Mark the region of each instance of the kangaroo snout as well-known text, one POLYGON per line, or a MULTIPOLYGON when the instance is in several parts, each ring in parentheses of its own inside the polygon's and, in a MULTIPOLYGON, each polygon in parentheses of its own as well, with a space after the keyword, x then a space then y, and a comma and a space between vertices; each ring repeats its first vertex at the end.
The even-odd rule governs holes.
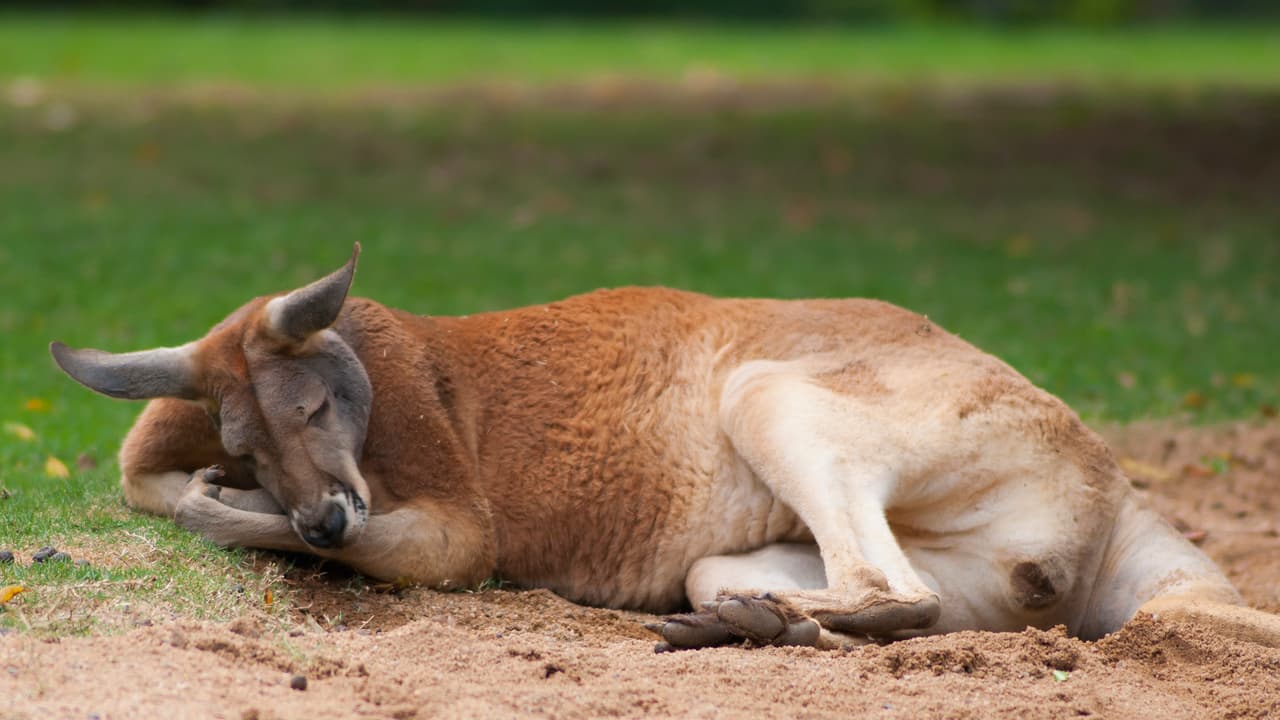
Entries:
POLYGON ((345 534, 348 524, 347 505, 329 499, 322 507, 322 511, 314 521, 305 524, 300 521, 296 528, 299 535, 307 544, 317 548, 341 548, 345 542, 345 534))

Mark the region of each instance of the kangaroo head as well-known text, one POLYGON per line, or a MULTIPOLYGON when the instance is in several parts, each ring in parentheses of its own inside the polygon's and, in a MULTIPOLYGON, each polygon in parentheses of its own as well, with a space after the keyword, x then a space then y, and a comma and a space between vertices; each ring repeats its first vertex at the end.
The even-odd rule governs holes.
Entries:
POLYGON ((352 543, 363 531, 370 501, 369 489, 358 468, 372 402, 372 387, 363 365, 347 341, 331 327, 339 318, 353 277, 360 247, 357 243, 347 265, 310 285, 279 296, 256 298, 232 313, 201 339, 176 347, 117 354, 88 349, 76 350, 54 341, 49 348, 56 362, 68 375, 91 389, 115 398, 138 399, 172 397, 200 403, 209 411, 227 454, 243 460, 254 472, 257 482, 282 504, 297 535, 314 548, 333 548, 352 543))

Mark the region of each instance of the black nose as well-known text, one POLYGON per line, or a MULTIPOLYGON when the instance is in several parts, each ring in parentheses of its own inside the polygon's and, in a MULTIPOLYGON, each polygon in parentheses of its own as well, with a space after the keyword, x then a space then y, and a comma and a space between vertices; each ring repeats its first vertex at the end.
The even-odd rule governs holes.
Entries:
POLYGON ((347 523, 346 513, 343 507, 337 503, 331 501, 324 517, 319 523, 304 530, 303 535, 303 540, 313 547, 324 548, 334 548, 341 547, 343 540, 343 536, 347 523))

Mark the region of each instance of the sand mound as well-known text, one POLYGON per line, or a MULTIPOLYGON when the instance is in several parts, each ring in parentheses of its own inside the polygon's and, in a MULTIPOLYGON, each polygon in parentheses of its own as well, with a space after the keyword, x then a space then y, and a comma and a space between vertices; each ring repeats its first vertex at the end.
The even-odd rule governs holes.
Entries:
MULTIPOLYGON (((1118 633, 1092 644, 1069 638, 1061 629, 1015 633, 960 633, 834 653, 798 648, 725 648, 658 655, 641 624, 649 615, 579 607, 544 591, 489 591, 471 594, 339 592, 331 582, 296 579, 311 618, 344 617, 345 625, 312 622, 303 634, 267 629, 253 617, 221 625, 181 620, 115 637, 76 637, 49 641, 13 633, 0 638, 0 716, 21 718, 212 717, 236 718, 341 717, 630 717, 647 715, 693 717, 966 717, 1257 718, 1280 716, 1280 651, 1216 636, 1199 627, 1142 615, 1118 633), (295 674, 308 678, 305 691, 290 688, 295 674)), ((1199 429, 1154 425, 1128 427, 1107 433, 1152 504, 1182 524, 1229 573, 1253 606, 1280 612, 1280 498, 1280 423, 1199 429)))

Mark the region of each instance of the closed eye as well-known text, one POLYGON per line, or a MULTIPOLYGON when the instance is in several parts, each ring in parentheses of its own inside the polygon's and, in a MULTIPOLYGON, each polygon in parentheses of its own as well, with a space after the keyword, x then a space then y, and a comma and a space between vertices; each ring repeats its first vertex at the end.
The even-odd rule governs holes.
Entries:
POLYGON ((322 419, 324 415, 328 411, 330 404, 328 397, 326 397, 319 407, 311 413, 307 420, 308 425, 313 424, 318 420, 322 419))

